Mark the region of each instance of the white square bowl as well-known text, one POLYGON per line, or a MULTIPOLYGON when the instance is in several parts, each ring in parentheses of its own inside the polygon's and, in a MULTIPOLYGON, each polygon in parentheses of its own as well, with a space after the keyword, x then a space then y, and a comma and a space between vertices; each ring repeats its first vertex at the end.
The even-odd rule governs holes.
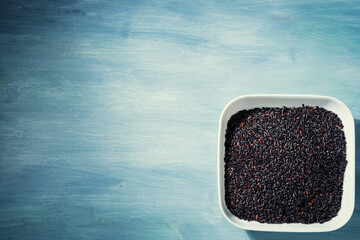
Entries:
POLYGON ((332 97, 312 95, 245 95, 237 98, 228 103, 221 113, 219 125, 218 146, 218 190, 219 202, 222 213, 229 222, 240 228, 248 230, 265 231, 288 232, 323 232, 332 231, 340 228, 348 222, 352 215, 355 203, 355 134, 354 119, 350 111, 344 103, 332 97), (240 219, 232 214, 228 209, 225 203, 224 177, 225 169, 224 155, 225 151, 225 135, 228 121, 232 115, 242 110, 255 108, 268 107, 301 107, 302 104, 312 106, 319 106, 336 113, 342 122, 346 140, 346 158, 348 162, 344 174, 343 191, 341 207, 337 215, 329 221, 321 224, 319 223, 306 224, 298 223, 284 223, 280 224, 266 223, 261 223, 254 221, 248 221, 240 219))

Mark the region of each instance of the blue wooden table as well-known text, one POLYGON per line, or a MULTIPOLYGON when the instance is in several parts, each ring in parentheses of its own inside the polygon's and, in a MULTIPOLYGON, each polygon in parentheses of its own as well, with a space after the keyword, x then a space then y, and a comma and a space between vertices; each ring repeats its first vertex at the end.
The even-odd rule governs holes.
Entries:
MULTIPOLYGON (((239 95, 261 93, 289 93, 329 95, 340 99, 350 108, 356 120, 356 142, 360 144, 360 3, 356 1, 231 1, 114 1, 107 0, 19 1, 5 0, 0 5, 0 239, 260 239, 356 239, 360 234, 359 160, 356 168, 356 207, 352 218, 346 226, 334 232, 313 234, 252 232, 239 229, 227 222, 220 212, 217 196, 217 132, 220 113, 227 102, 239 95)), ((356 154, 358 161, 360 154, 358 147, 356 154)))

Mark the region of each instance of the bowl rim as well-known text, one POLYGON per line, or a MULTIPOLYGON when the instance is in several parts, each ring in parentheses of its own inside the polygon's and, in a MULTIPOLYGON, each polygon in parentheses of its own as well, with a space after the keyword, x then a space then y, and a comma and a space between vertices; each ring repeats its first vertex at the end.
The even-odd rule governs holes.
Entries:
MULTIPOLYGON (((287 232, 327 232, 336 230, 344 226, 350 219, 353 213, 355 205, 355 132, 354 119, 352 114, 348 107, 342 102, 334 97, 319 95, 297 94, 253 94, 251 95, 243 95, 235 98, 228 102, 222 111, 219 119, 218 140, 218 169, 217 173, 218 181, 218 198, 221 211, 224 216, 230 223, 239 228, 247 230, 287 232), (346 150, 352 149, 353 156, 347 157, 348 164, 345 173, 350 175, 351 179, 351 184, 353 185, 351 193, 351 199, 347 199, 346 205, 347 213, 342 219, 337 221, 335 225, 326 227, 326 222, 322 224, 316 223, 311 224, 293 223, 289 224, 285 223, 281 224, 259 223, 254 221, 249 222, 244 220, 239 219, 228 210, 224 200, 225 196, 224 185, 224 161, 223 150, 225 149, 224 145, 226 126, 229 119, 225 119, 225 114, 231 106, 238 102, 246 99, 247 98, 268 98, 277 99, 316 100, 327 100, 335 103, 339 105, 351 119, 351 124, 347 125, 348 130, 345 133, 353 142, 347 142, 346 150), (306 227, 311 225, 315 225, 320 226, 316 229, 306 227), (243 221, 239 225, 238 221, 243 221), (298 227, 289 227, 296 225, 298 227)), ((239 108, 236 112, 232 112, 231 115, 235 114, 235 113, 246 108, 239 108)), ((295 107, 291 105, 288 105, 284 102, 283 106, 290 107, 295 107)), ((344 203, 344 197, 342 197, 342 207, 344 203)), ((345 185, 345 179, 344 181, 343 189, 345 185)), ((340 118, 339 114, 335 112, 340 118)))

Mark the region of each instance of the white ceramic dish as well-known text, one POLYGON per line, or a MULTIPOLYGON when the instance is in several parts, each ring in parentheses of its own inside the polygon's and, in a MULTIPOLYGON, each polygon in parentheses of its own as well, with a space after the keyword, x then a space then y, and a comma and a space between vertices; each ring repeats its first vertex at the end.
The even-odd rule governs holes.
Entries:
POLYGON ((337 99, 327 96, 305 95, 245 95, 237 98, 228 103, 222 111, 219 124, 218 147, 218 191, 220 207, 223 214, 228 221, 237 227, 248 230, 287 232, 325 232, 335 230, 345 225, 351 217, 354 209, 355 201, 355 130, 353 117, 346 105, 337 99), (259 107, 300 107, 302 104, 322 107, 337 114, 342 121, 344 127, 344 131, 347 144, 346 145, 347 159, 348 163, 345 171, 343 187, 343 193, 341 207, 338 215, 329 221, 322 224, 317 223, 309 224, 294 223, 288 224, 275 224, 261 223, 254 221, 248 221, 242 220, 233 215, 228 209, 225 203, 224 178, 224 167, 225 135, 228 121, 231 116, 241 110, 259 107))

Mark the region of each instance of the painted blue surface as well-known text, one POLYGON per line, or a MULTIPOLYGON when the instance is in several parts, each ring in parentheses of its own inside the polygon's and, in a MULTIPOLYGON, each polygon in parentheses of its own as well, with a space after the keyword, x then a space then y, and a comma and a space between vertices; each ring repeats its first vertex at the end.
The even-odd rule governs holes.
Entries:
MULTIPOLYGON (((349 107, 356 119, 360 119, 360 3, 356 1, 235 1, 102 1, 92 0, 32 1, 0 1, 0 239, 291 239, 355 239, 360 233, 359 162, 356 169, 356 207, 353 217, 346 226, 336 232, 316 234, 296 234, 249 232, 236 228, 225 220, 218 206, 216 173, 217 131, 220 112, 227 102, 240 95, 259 93, 299 93, 329 95, 340 99, 349 107)), ((356 142, 360 144, 360 121, 356 120, 356 142)))

